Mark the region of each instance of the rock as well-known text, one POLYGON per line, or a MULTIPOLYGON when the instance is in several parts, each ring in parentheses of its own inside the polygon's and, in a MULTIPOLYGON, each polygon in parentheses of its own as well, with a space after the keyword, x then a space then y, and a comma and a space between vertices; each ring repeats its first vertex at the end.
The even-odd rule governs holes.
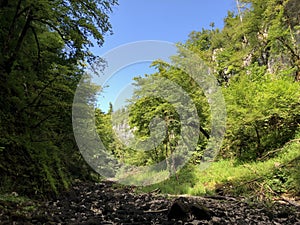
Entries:
POLYGON ((149 225, 153 224, 172 225, 176 225, 183 224, 187 225, 206 224, 214 225, 221 224, 278 224, 291 225, 300 224, 300 213, 299 209, 292 205, 277 203, 268 208, 261 204, 255 203, 250 204, 244 199, 231 198, 224 196, 188 197, 173 199, 154 193, 134 194, 131 187, 120 187, 111 182, 102 182, 98 184, 81 182, 76 184, 71 188, 70 193, 66 193, 50 201, 39 203, 40 207, 32 211, 26 211, 25 217, 18 214, 22 208, 28 209, 28 204, 22 203, 17 204, 13 202, 4 202, 0 199, 0 224, 14 224, 18 225, 41 224, 52 225, 56 224, 67 225, 84 224, 82 225, 105 224, 114 224, 118 225, 131 224, 138 224, 149 225))
POLYGON ((189 218, 190 209, 188 205, 183 202, 179 200, 176 200, 172 205, 169 211, 167 216, 169 220, 173 219, 180 220, 187 220, 188 216, 189 218))
POLYGON ((191 205, 190 208, 192 215, 198 220, 210 220, 211 218, 211 212, 210 214, 209 209, 199 204, 195 203, 191 205))
POLYGON ((177 200, 172 204, 167 216, 169 220, 175 219, 176 220, 184 220, 184 221, 188 220, 191 216, 192 215, 195 219, 200 220, 210 220, 211 218, 211 214, 208 208, 205 207, 197 203, 192 203, 188 202, 185 198, 185 201, 182 197, 181 199, 177 200))

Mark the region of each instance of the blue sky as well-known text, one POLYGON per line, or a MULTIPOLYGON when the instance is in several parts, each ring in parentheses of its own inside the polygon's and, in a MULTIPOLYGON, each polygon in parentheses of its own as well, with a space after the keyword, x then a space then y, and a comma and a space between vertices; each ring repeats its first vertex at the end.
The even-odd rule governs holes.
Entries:
MULTIPOLYGON (((156 40, 172 42, 174 43, 186 41, 190 32, 195 31, 199 31, 203 28, 209 28, 211 22, 215 22, 215 27, 219 28, 223 28, 223 21, 228 11, 236 9, 235 0, 119 0, 119 6, 113 7, 113 12, 110 16, 110 21, 112 25, 113 35, 106 35, 104 44, 101 48, 97 47, 92 49, 93 53, 100 56, 117 47, 131 42, 147 40, 156 40)), ((98 101, 98 105, 103 111, 107 111, 109 102, 120 104, 120 99, 122 99, 122 90, 126 89, 131 82, 132 78, 138 75, 154 72, 154 70, 149 68, 149 63, 141 63, 132 65, 119 71, 109 80, 104 84, 110 87, 105 89, 98 101)))

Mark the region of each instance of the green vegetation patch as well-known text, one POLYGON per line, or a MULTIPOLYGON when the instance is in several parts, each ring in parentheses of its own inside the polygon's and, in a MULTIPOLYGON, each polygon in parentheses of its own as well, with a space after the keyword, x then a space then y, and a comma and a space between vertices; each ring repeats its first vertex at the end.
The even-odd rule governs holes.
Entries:
POLYGON ((256 196, 257 200, 264 200, 269 199, 283 195, 299 196, 300 192, 300 150, 299 152, 300 142, 299 138, 294 140, 284 146, 280 151, 276 157, 263 161, 257 161, 249 163, 241 163, 234 160, 221 160, 217 162, 213 162, 207 170, 200 170, 200 167, 195 165, 188 165, 179 172, 178 175, 158 184, 153 185, 146 187, 140 189, 143 191, 150 191, 158 189, 163 193, 175 194, 176 195, 181 194, 196 195, 217 194, 242 196, 256 196))

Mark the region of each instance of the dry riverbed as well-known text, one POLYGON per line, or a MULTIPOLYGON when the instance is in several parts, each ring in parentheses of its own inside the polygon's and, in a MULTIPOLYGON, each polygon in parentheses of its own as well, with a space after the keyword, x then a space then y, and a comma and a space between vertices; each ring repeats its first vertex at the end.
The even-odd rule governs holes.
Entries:
POLYGON ((191 197, 173 197, 161 195, 156 193, 136 194, 131 187, 120 187, 111 182, 104 182, 100 183, 78 183, 67 193, 56 199, 41 203, 35 208, 33 202, 16 203, 0 202, 0 224, 83 224, 87 225, 98 224, 134 224, 138 225, 157 224, 235 224, 269 224, 300 225, 300 208, 287 202, 278 202, 268 207, 259 203, 251 203, 243 198, 235 198, 223 196, 191 197))

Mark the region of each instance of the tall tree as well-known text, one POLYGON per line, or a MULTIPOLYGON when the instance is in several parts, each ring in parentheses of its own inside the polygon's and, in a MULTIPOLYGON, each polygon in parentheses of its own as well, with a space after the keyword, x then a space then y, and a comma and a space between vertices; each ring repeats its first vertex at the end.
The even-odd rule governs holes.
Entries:
POLYGON ((104 42, 103 35, 112 30, 108 20, 108 14, 117 2, 113 0, 109 1, 75 1, 71 0, 67 1, 12 0, 0 2, 1 27, 0 32, 0 122, 1 129, 0 144, 1 149, 0 156, 0 162, 1 186, 11 190, 26 193, 46 193, 57 192, 61 189, 67 187, 73 175, 81 176, 85 172, 80 172, 79 165, 85 166, 76 148, 72 132, 71 108, 73 100, 73 95, 79 81, 84 73, 84 62, 96 62, 97 58, 90 53, 88 48, 93 45, 92 38, 101 46, 104 42))

